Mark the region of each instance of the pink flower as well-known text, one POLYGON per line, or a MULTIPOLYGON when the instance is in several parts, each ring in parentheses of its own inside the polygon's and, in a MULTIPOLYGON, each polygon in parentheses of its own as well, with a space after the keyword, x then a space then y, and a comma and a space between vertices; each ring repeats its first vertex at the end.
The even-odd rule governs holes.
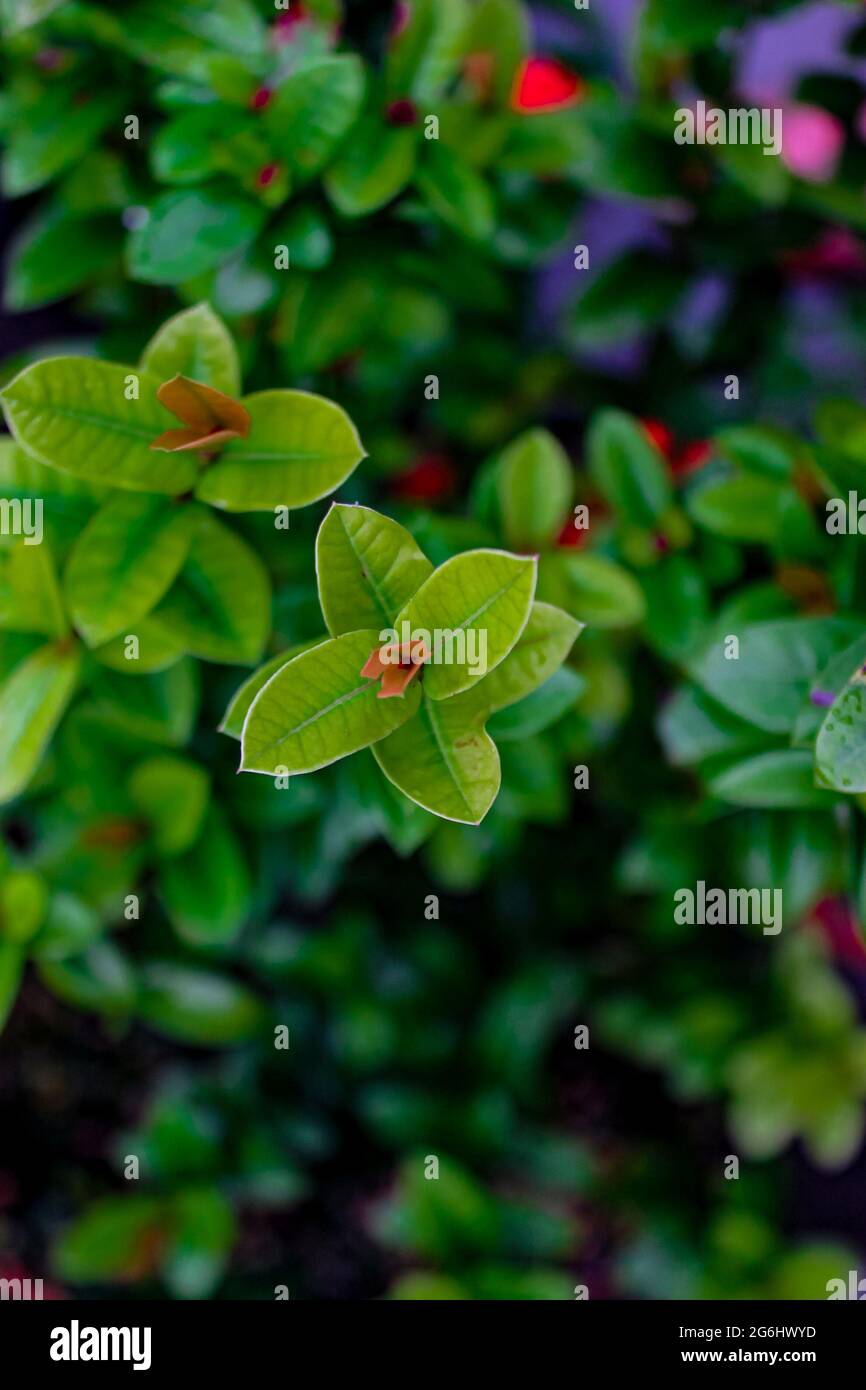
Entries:
POLYGON ((834 116, 820 107, 804 105, 795 105, 785 109, 783 117, 781 157, 792 173, 808 181, 820 183, 829 181, 835 173, 845 140, 845 131, 841 122, 834 116))

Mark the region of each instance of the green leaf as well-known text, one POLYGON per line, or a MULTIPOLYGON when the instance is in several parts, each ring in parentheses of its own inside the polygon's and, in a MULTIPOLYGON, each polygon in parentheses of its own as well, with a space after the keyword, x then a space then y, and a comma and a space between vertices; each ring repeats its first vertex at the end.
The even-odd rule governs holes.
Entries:
POLYGON ((689 686, 678 690, 663 709, 657 726, 667 759, 675 766, 691 766, 723 754, 731 756, 753 750, 765 743, 765 736, 751 724, 737 717, 696 688, 689 686))
POLYGON ((332 203, 344 216, 357 217, 369 214, 387 205, 405 189, 414 172, 419 137, 413 128, 386 125, 377 111, 370 111, 353 127, 338 158, 328 170, 324 178, 324 187, 332 203))
POLYGON ((142 355, 140 366, 164 382, 179 374, 204 383, 230 396, 237 396, 241 388, 240 366, 234 340, 224 323, 207 303, 200 303, 168 319, 149 342, 142 355))
POLYGON ((74 1285, 133 1280, 150 1273, 166 1229, 168 1210, 165 1198, 133 1194, 108 1197, 93 1203, 61 1234, 53 1250, 53 1266, 59 1278, 74 1285))
POLYGON ((206 1299, 210 1297, 227 1267, 236 1232, 234 1213, 230 1200, 214 1187, 184 1190, 175 1197, 172 1212, 172 1239, 162 1263, 164 1277, 175 1298, 206 1299))
POLYGON ((539 568, 539 598, 563 608, 581 621, 593 627, 610 629, 631 626, 641 621, 646 611, 646 604, 639 584, 625 568, 597 554, 563 550, 554 554, 543 556, 539 568))
POLYGON ((465 552, 447 561, 434 572, 401 610, 394 625, 401 640, 405 624, 414 633, 423 632, 433 653, 424 673, 425 692, 431 699, 444 699, 466 690, 492 671, 513 647, 527 623, 535 591, 537 567, 535 557, 521 557, 488 548, 465 552), (478 633, 477 642, 469 641, 464 634, 478 633))
POLYGON ((0 881, 0 937, 22 945, 30 941, 40 929, 46 912, 48 897, 48 890, 45 880, 31 870, 23 869, 10 869, 0 881))
POLYGON ((652 527, 671 505, 673 498, 672 486, 659 452, 646 436, 642 428, 633 418, 618 410, 604 410, 595 415, 589 429, 586 446, 588 468, 599 489, 623 519, 639 527, 652 527))
POLYGON ((456 701, 430 699, 425 690, 420 708, 408 722, 373 747, 374 756, 387 779, 414 802, 444 819, 475 825, 481 822, 495 799, 500 787, 500 763, 496 746, 478 721, 459 708, 455 709, 456 701))
POLYGON ((483 242, 492 237, 495 229, 496 210, 492 193, 484 179, 452 151, 440 146, 439 142, 431 141, 415 172, 415 184, 433 213, 450 228, 470 241, 483 242))
POLYGON ((136 624, 135 632, 121 635, 109 642, 93 649, 93 655, 97 661, 113 670, 133 677, 164 671, 178 662, 185 654, 181 644, 169 636, 147 617, 136 624), (137 647, 126 641, 129 636, 135 637, 137 647))
POLYGON ((2 19, 2 33, 7 36, 17 33, 39 22, 62 4, 66 0, 3 0, 0 4, 0 19, 2 19))
POLYGON ((76 626, 89 646, 99 646, 122 634, 135 634, 136 626, 164 596, 184 565, 202 512, 196 507, 174 505, 156 497, 133 493, 116 495, 101 508, 81 534, 71 554, 64 577, 65 596, 76 626))
POLYGON ((431 700, 425 691, 421 707, 411 720, 372 748, 385 777, 414 802, 442 818, 472 825, 480 823, 495 799, 500 785, 499 755, 484 726, 490 716, 539 690, 561 664, 579 632, 579 626, 570 616, 547 604, 535 603, 520 638, 494 671, 463 693, 444 701, 431 700))
POLYGON ((195 494, 212 505, 232 511, 271 510, 278 507, 301 508, 331 493, 344 482, 365 455, 358 433, 347 415, 338 405, 318 395, 295 390, 268 390, 243 398, 252 420, 248 438, 230 441, 216 461, 201 474, 195 494))
POLYGON ((576 672, 567 667, 561 667, 535 692, 493 716, 487 730, 498 743, 530 738, 552 725, 573 708, 586 686, 586 680, 576 672))
POLYGON ((151 374, 88 358, 52 357, 26 368, 0 392, 8 425, 19 444, 40 462, 87 480, 137 491, 177 494, 190 490, 196 475, 195 461, 187 455, 151 451, 150 443, 167 428, 168 415, 155 396, 161 380, 151 374), (126 392, 132 378, 138 382, 138 399, 127 399, 126 392))
POLYGON ((201 947, 227 944, 236 938, 249 913, 252 888, 246 863, 238 840, 217 808, 210 807, 201 836, 187 852, 163 865, 160 874, 160 891, 166 911, 180 937, 192 946, 201 947))
POLYGON ((199 677, 195 663, 182 659, 165 671, 141 674, 132 682, 127 675, 104 669, 92 682, 91 690, 99 719, 134 737, 162 745, 181 746, 187 742, 194 726, 199 700, 199 677))
POLYGON ((78 1008, 90 1010, 111 1018, 125 1018, 131 1013, 135 997, 135 981, 130 963, 111 940, 101 940, 94 943, 78 954, 57 959, 40 957, 38 963, 39 976, 49 989, 63 1001, 78 1008))
POLYGON ((260 1032, 265 1020, 264 1009, 253 993, 227 976, 166 961, 155 961, 143 967, 138 1012, 143 1021, 176 1041, 205 1046, 228 1046, 249 1040, 260 1032))
MULTIPOLYGON (((137 764, 129 778, 128 791, 133 804, 149 823, 157 854, 169 857, 184 853, 191 848, 201 831, 210 792, 210 780, 204 769, 190 760, 166 754, 152 757, 137 764)), ((204 892, 208 885, 204 877, 198 885, 204 892)))
POLYGON ((557 536, 566 516, 573 494, 572 472, 568 458, 559 442, 545 429, 532 429, 523 434, 505 449, 499 459, 496 472, 499 504, 507 543, 521 550, 544 546, 557 536))
POLYGON ((219 728, 219 732, 240 740, 246 716, 255 697, 271 677, 297 655, 318 645, 328 638, 320 637, 308 642, 296 645, 274 656, 245 680, 230 702, 219 728))
POLYGON ((393 626, 401 610, 433 572, 433 567, 408 531, 390 518, 360 505, 332 504, 319 530, 316 543, 316 565, 320 603, 328 630, 334 636, 364 628, 393 626))
POLYGON ((169 593, 150 614, 154 630, 182 646, 186 652, 205 661, 247 665, 255 663, 261 655, 270 630, 271 614, 271 588, 267 570, 251 547, 215 516, 205 511, 197 524, 185 564, 169 593))
POLYGON ((709 484, 694 490, 689 494, 686 504, 690 516, 700 525, 715 534, 732 540, 770 544, 777 539, 782 519, 782 508, 789 495, 787 487, 777 480, 752 474, 746 474, 709 484))
POLYGON ((13 127, 7 136, 0 171, 0 186, 7 197, 15 198, 39 189, 83 157, 97 141, 103 131, 118 114, 118 102, 115 94, 106 95, 58 82, 54 87, 41 85, 16 113, 13 127))
POLYGON ((388 92, 391 98, 412 98, 417 101, 429 101, 440 97, 456 72, 464 47, 471 10, 464 0, 412 0, 406 23, 389 44, 385 73, 388 92))
POLYGON ((717 773, 708 782, 710 794, 735 805, 773 809, 823 807, 832 804, 833 796, 815 785, 813 759, 809 750, 777 749, 757 754, 717 773))
POLYGON ((132 278, 146 283, 171 285, 184 282, 214 269, 254 240, 264 223, 267 209, 247 198, 211 188, 172 191, 163 195, 150 207, 148 221, 131 233, 128 248, 129 272, 132 278))
POLYGON ((744 720, 770 733, 790 733, 815 678, 837 648, 843 647, 857 636, 857 625, 851 621, 831 618, 792 618, 752 624, 729 636, 738 636, 739 654, 736 660, 726 655, 727 644, 724 636, 717 637, 693 665, 692 676, 709 695, 744 720))
POLYGON ((0 686, 0 802, 10 801, 26 787, 41 760, 42 755, 74 692, 81 663, 81 652, 78 644, 45 646, 23 660, 0 686))
POLYGON ((518 0, 477 0, 471 13, 465 48, 466 53, 486 52, 493 60, 491 83, 492 93, 501 107, 507 105, 514 86, 514 79, 520 62, 529 49, 530 40, 528 16, 524 5, 518 0))
POLYGON ((273 229, 273 246, 285 246, 289 254, 289 263, 292 269, 309 270, 319 270, 330 264, 334 251, 334 240, 329 223, 323 213, 316 206, 299 203, 291 206, 285 215, 273 229))
MULTIPOLYGON (((150 159, 156 182, 182 185, 201 182, 216 173, 242 172, 249 165, 250 153, 261 143, 263 157, 267 155, 267 145, 255 130, 251 114, 243 109, 220 102, 210 102, 202 106, 195 106, 180 112, 159 129, 150 147, 150 159)), ((245 83, 249 85, 249 75, 245 74, 245 83)))
POLYGON ((535 601, 532 606, 528 620, 517 642, 499 666, 469 690, 450 701, 457 709, 486 721, 492 715, 523 700, 543 687, 561 666, 582 629, 582 625, 566 612, 548 603, 535 601))
POLYGON ((829 709, 818 733, 815 749, 816 766, 819 780, 823 786, 850 793, 866 791, 866 678, 862 669, 858 667, 829 709))
POLYGON ((359 676, 370 653, 381 645, 377 629, 355 631, 326 641, 294 658, 270 679, 251 704, 243 730, 241 770, 272 774, 281 768, 290 774, 312 772, 385 737, 417 711, 421 690, 417 678, 402 697, 378 699, 379 682, 359 676))
POLYGON ((50 547, 44 540, 38 545, 27 544, 24 539, 17 539, 8 549, 0 549, 0 628, 10 631, 42 634, 49 637, 63 637, 70 631, 50 547))
POLYGON ((0 941, 0 1033, 5 1026, 17 998, 27 953, 24 948, 13 941, 0 941))
POLYGON ((280 85, 264 113, 266 122, 275 140, 278 154, 300 178, 309 179, 330 160, 358 116, 364 94, 364 70, 357 55, 340 54, 316 60, 292 74, 280 85))
POLYGON ((74 217, 60 207, 47 212, 40 211, 35 220, 26 226, 12 247, 4 290, 4 304, 10 310, 18 312, 47 304, 72 294, 103 274, 119 256, 121 241, 116 219, 103 217, 74 217))
POLYGON ((690 277, 687 269, 663 260, 657 254, 633 250, 604 268, 575 305, 570 316, 573 337, 578 347, 584 350, 593 350, 633 339, 664 322, 688 286, 690 277))

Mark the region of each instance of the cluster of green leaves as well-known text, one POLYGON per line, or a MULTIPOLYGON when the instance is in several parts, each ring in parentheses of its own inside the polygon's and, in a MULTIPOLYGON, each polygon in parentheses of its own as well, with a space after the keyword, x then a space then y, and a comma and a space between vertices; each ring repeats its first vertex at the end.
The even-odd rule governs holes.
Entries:
POLYGON ((496 746, 484 728, 491 716, 542 691, 560 668, 580 628, 564 611, 535 601, 536 560, 490 549, 466 551, 435 569, 411 536, 400 524, 367 508, 334 505, 319 529, 316 550, 320 602, 330 636, 289 659, 276 658, 250 680, 232 703, 223 728, 242 737, 242 770, 280 776, 313 771, 370 745, 386 778, 415 804, 450 820, 478 825, 500 790, 500 767, 496 746), (407 631, 448 632, 468 639, 437 663, 435 654, 400 699, 380 700, 377 684, 359 674, 367 658, 386 642, 383 632, 403 633, 407 631), (482 636, 484 659, 480 660, 468 640, 482 636))

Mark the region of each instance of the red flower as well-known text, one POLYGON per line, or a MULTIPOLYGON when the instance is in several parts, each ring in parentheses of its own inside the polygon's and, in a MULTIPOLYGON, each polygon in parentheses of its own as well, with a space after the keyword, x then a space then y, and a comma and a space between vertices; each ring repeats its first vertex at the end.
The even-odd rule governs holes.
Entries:
POLYGON ((258 172, 256 180, 257 186, 261 188, 267 188, 282 169, 280 163, 272 163, 265 166, 258 172))
POLYGON ((556 539, 556 546, 560 548, 580 548, 585 542, 588 535, 588 528, 579 528, 574 525, 574 516, 569 516, 564 523, 556 539))
POLYGON ((255 91, 250 99, 249 105, 251 110, 258 110, 267 106, 271 99, 272 95, 272 91, 269 87, 262 86, 255 91))
POLYGON ((641 422, 645 433, 651 441, 668 460, 672 456, 674 445, 674 433, 661 421, 654 418, 645 418, 641 422))
POLYGON ((457 476, 453 465, 447 457, 431 454, 423 457, 411 467, 398 475, 392 481, 392 490, 400 498, 410 501, 428 502, 440 499, 451 493, 455 487, 457 476))
POLYGON ((581 78, 556 60, 537 57, 530 57, 522 62, 516 75, 511 95, 511 108, 517 112, 548 111, 566 108, 576 104, 583 96, 584 84, 581 78))

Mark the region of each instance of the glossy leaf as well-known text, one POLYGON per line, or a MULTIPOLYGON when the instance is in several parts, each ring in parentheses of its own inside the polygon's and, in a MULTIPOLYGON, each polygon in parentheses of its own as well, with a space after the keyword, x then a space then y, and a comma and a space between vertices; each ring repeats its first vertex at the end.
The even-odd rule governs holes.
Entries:
POLYGON ((167 415, 155 397, 160 381, 151 374, 88 358, 55 357, 26 368, 0 392, 9 427, 18 442, 39 461, 86 480, 138 491, 179 494, 190 489, 195 477, 195 462, 189 456, 155 453, 149 444, 165 429, 167 415), (127 392, 137 387, 138 399, 127 399, 127 392))
POLYGON ((573 496, 573 481, 568 458, 558 441, 545 429, 533 429, 518 437, 500 456, 497 467, 497 490, 506 543, 518 549, 525 550, 548 544, 560 531, 573 496))
POLYGON ((433 571, 433 567, 408 531, 390 518, 360 505, 333 504, 319 529, 316 545, 316 564, 320 604, 329 631, 334 637, 361 628, 393 627, 399 613, 433 571))
POLYGON ((444 699, 469 688, 496 667, 517 641, 529 617, 536 585, 536 562, 534 557, 521 557, 495 550, 475 550, 459 555, 445 562, 425 582, 399 613, 395 625, 399 634, 405 622, 413 632, 429 632, 435 644, 437 632, 442 639, 442 659, 437 663, 435 650, 424 674, 425 693, 432 699, 444 699), (466 638, 466 634, 477 633, 476 639, 466 638), (445 640, 446 634, 453 634, 453 640, 445 640))
POLYGON ((133 279, 152 284, 175 284, 214 269, 253 241, 262 227, 266 214, 265 208, 252 201, 221 190, 202 188, 176 191, 164 194, 150 207, 147 221, 131 233, 128 248, 129 272, 133 279))
POLYGON ((620 410, 604 410, 594 417, 587 438, 587 460, 590 473, 603 494, 625 521, 640 527, 652 527, 672 503, 672 488, 661 455, 645 434, 639 423, 620 410))
POLYGON ((359 217, 377 211, 398 196, 408 184, 414 171, 418 146, 418 133, 412 128, 387 126, 376 110, 365 114, 349 134, 339 156, 327 171, 324 180, 325 189, 334 206, 346 217, 359 217))
POLYGON ((204 513, 198 524, 183 568, 168 594, 152 612, 151 617, 155 630, 183 647, 185 651, 206 661, 253 665, 260 657, 270 629, 271 591, 268 573, 253 549, 226 525, 210 513, 204 513))
POLYGON ((356 631, 328 640, 294 658, 269 680, 251 704, 243 730, 241 770, 273 774, 280 767, 290 774, 312 772, 383 738, 416 712, 421 696, 417 680, 402 698, 378 699, 378 683, 360 676, 359 672, 372 651, 380 645, 378 629, 356 631))
POLYGON ((18 539, 6 549, 0 549, 0 628, 10 631, 41 634, 50 637, 62 637, 70 630, 50 547, 44 540, 39 544, 28 544, 24 539, 18 539))
POLYGON ((243 404, 249 411, 252 423, 247 437, 229 442, 216 460, 201 474, 195 495, 215 506, 232 511, 272 510, 277 507, 300 508, 328 495, 344 482, 365 455, 356 429, 341 407, 317 395, 301 391, 275 390, 259 392, 244 398, 243 404))
POLYGON ((0 686, 0 802, 11 800, 27 786, 73 694, 78 677, 81 659, 78 645, 71 642, 67 645, 44 646, 21 662, 0 686))
POLYGON ((90 647, 101 645, 122 634, 136 634, 136 625, 152 610, 171 586, 186 560, 195 530, 201 518, 198 508, 174 505, 159 498, 132 493, 117 495, 104 505, 80 535, 70 557, 64 577, 65 596, 76 626, 90 647))
POLYGON ((130 775, 128 789, 133 804, 149 823, 157 853, 169 857, 184 853, 193 845, 200 832, 210 793, 210 780, 204 769, 190 760, 170 755, 158 755, 138 763, 130 775))
POLYGON ((217 807, 210 807, 201 835, 191 847, 178 857, 171 857, 160 871, 160 891, 165 908, 175 928, 184 941, 194 946, 209 946, 227 943, 237 936, 250 910, 251 882, 241 846, 217 807))
POLYGON ((341 54, 314 61, 290 75, 279 87, 265 114, 279 154, 301 178, 310 178, 331 159, 357 117, 364 96, 364 73, 359 59, 354 55, 341 54))
POLYGON ((603 556, 593 553, 561 551, 543 557, 539 569, 538 598, 562 607, 579 620, 595 628, 617 628, 635 625, 643 618, 647 607, 640 587, 628 570, 603 556))
POLYGON ((207 303, 201 303, 179 313, 165 322, 150 341, 142 354, 141 363, 143 368, 165 383, 178 374, 204 383, 230 396, 237 396, 241 388, 240 366, 234 340, 223 322, 207 303))

